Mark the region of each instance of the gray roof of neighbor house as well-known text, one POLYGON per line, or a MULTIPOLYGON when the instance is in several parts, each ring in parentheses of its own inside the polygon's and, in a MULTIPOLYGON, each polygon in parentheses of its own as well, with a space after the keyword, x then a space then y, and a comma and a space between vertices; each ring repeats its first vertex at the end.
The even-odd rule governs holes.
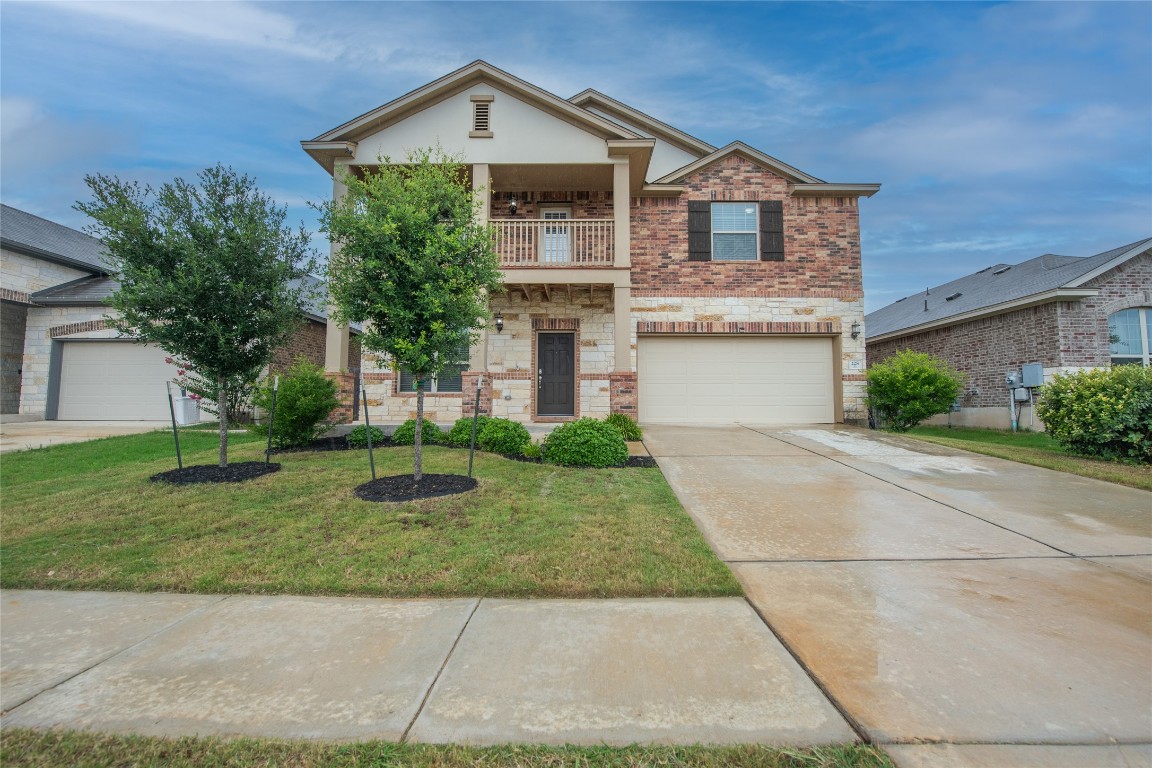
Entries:
MULTIPOLYGON (((43 306, 93 306, 100 305, 118 289, 119 283, 113 278, 106 276, 92 276, 81 278, 31 294, 32 303, 43 306)), ((310 275, 302 279, 313 292, 305 313, 308 317, 319 322, 327 322, 327 311, 325 283, 321 280, 310 275)), ((293 285, 299 285, 300 280, 293 280, 293 285)), ((353 330, 360 331, 360 326, 353 326, 353 330)))
POLYGON ((12 250, 67 266, 100 274, 107 272, 103 259, 104 247, 99 240, 82 232, 0 203, 0 246, 12 250))
POLYGON ((1135 256, 1152 251, 1152 237, 1088 257, 1073 257, 1048 254, 1014 265, 999 263, 953 281, 901 299, 866 316, 865 325, 869 339, 904 331, 912 332, 922 327, 948 324, 949 319, 960 320, 1014 308, 1031 299, 1038 301, 1056 299, 1058 291, 1080 291, 1085 282, 1135 256))

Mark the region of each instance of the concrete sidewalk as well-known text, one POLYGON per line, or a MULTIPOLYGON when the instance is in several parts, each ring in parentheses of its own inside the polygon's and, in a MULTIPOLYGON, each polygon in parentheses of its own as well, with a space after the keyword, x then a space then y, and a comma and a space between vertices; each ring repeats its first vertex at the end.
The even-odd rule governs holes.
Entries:
POLYGON ((151 735, 205 735, 486 744, 514 742, 600 744, 777 743, 803 745, 854 741, 855 733, 743 599, 506 600, 484 599, 424 600, 8 591, 1 593, 3 620, 0 630, 0 723, 3 727, 70 728, 151 735))
POLYGON ((108 437, 141 433, 170 427, 169 422, 159 421, 68 421, 32 419, 5 415, 0 421, 0 453, 40 448, 55 445, 88 441, 108 437))

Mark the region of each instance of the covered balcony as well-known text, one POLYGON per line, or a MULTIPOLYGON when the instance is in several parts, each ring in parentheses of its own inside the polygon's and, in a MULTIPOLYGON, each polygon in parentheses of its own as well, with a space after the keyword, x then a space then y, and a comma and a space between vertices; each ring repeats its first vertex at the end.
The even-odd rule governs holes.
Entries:
POLYGON ((489 222, 496 234, 496 248, 504 268, 528 268, 611 267, 615 265, 614 223, 613 219, 574 219, 552 216, 539 219, 493 219, 489 222))

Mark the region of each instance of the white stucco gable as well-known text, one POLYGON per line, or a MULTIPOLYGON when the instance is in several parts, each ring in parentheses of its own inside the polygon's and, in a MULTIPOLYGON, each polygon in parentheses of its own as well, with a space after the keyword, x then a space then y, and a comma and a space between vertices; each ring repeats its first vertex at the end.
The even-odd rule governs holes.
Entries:
POLYGON ((375 163, 379 157, 386 156, 394 161, 403 160, 412 150, 437 144, 450 154, 460 156, 465 163, 518 164, 562 163, 567 164, 606 163, 607 147, 605 138, 550 113, 494 83, 482 81, 361 139, 357 144, 353 158, 356 163, 375 163), (490 109, 491 137, 472 138, 474 96, 491 96, 490 109))

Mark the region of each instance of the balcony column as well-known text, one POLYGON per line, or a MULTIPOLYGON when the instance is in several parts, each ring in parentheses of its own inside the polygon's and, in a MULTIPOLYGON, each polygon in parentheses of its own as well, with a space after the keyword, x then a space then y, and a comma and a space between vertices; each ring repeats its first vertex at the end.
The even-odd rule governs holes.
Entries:
POLYGON ((630 267, 630 178, 629 157, 614 158, 613 169, 613 206, 614 228, 614 267, 630 267))
MULTIPOLYGON (((489 222, 490 172, 488 164, 472 164, 472 183, 474 214, 478 225, 487 227, 489 222)), ((472 371, 486 371, 488 367, 488 328, 481 328, 476 343, 471 347, 469 355, 469 366, 472 371)))
MULTIPOLYGON (((337 373, 347 370, 349 363, 349 356, 348 351, 350 334, 347 326, 338 325, 333 319, 334 305, 329 301, 327 307, 328 319, 326 325, 325 354, 325 371, 331 373, 337 373)), ((338 163, 334 166, 333 179, 333 200, 340 200, 346 193, 347 189, 342 176, 350 170, 349 165, 338 163)), ((333 242, 330 246, 330 256, 336 255, 340 247, 333 242)))
POLYGON ((626 286, 617 286, 614 290, 614 370, 618 372, 628 372, 632 371, 631 354, 631 288, 626 286))

